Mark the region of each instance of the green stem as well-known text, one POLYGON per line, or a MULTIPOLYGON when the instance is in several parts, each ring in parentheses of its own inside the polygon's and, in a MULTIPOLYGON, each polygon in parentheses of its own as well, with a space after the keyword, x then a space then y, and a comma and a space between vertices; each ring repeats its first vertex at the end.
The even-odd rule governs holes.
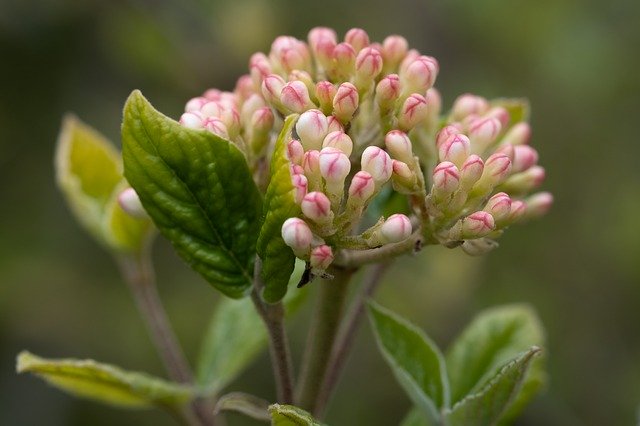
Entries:
POLYGON ((342 317, 343 309, 347 293, 347 286, 355 270, 351 269, 341 269, 334 268, 329 271, 335 278, 331 280, 324 280, 318 283, 319 289, 318 299, 305 351, 300 381, 298 385, 297 405, 313 413, 316 409, 316 400, 326 373, 330 356, 340 321, 342 317))

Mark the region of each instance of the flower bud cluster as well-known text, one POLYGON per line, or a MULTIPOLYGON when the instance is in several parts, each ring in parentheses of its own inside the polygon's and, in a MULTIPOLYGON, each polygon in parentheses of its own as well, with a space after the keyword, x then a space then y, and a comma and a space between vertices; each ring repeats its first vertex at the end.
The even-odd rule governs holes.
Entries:
POLYGON ((310 31, 306 41, 287 36, 277 37, 268 53, 256 53, 249 59, 249 73, 241 77, 232 93, 211 89, 188 102, 180 121, 185 127, 209 131, 235 143, 245 154, 258 182, 266 183, 258 165, 270 156, 285 116, 298 113, 295 129, 286 147, 295 202, 300 206, 301 216, 290 218, 282 225, 282 238, 298 257, 307 261, 313 270, 323 273, 342 249, 364 250, 401 242, 418 233, 423 243, 438 243, 451 247, 460 245, 469 254, 480 254, 496 246, 494 241, 510 224, 545 214, 552 202, 551 194, 545 192, 525 197, 544 180, 544 169, 538 165, 538 153, 528 145, 531 130, 525 121, 515 122, 508 109, 479 96, 466 94, 457 98, 450 112, 441 119, 441 94, 433 87, 440 69, 437 60, 410 48, 404 37, 393 35, 376 44, 362 28, 350 29, 341 40, 333 29, 318 27, 310 31), (412 218, 400 213, 381 219, 368 229, 362 229, 363 218, 376 194, 391 190, 406 196, 412 218))

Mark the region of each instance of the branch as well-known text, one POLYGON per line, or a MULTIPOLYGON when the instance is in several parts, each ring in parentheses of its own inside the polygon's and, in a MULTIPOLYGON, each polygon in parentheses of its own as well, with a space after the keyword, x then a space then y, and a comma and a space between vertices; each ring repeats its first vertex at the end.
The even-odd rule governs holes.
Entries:
POLYGON ((412 233, 411 236, 405 240, 397 243, 388 244, 378 248, 363 250, 341 250, 338 255, 335 264, 339 265, 345 268, 356 268, 363 265, 373 263, 383 262, 399 255, 420 250, 422 246, 423 240, 420 229, 412 233))

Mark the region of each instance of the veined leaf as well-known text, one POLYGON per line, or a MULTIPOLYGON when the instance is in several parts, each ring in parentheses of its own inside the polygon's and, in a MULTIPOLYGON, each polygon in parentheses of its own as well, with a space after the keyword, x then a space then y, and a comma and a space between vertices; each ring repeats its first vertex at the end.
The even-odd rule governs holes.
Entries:
MULTIPOLYGON (((532 346, 542 346, 544 342, 544 337, 541 324, 533 310, 525 305, 509 305, 503 307, 491 308, 479 314, 455 341, 448 352, 447 357, 447 365, 451 387, 452 403, 458 402, 467 395, 479 392, 504 364, 532 346)), ((541 381, 540 377, 543 373, 540 367, 534 366, 537 375, 531 376, 531 380, 541 381)), ((536 359, 536 364, 542 361, 536 359)))
POLYGON ((265 285, 262 297, 271 304, 283 298, 287 291, 288 282, 294 267, 295 259, 293 252, 284 242, 281 236, 281 228, 286 219, 298 216, 301 208, 295 203, 294 192, 288 160, 286 156, 286 145, 291 139, 291 134, 297 119, 299 115, 290 115, 286 120, 282 130, 277 140, 270 167, 271 171, 271 178, 267 191, 264 204, 263 222, 257 246, 257 252, 262 260, 262 275, 265 285))
POLYGON ((519 392, 523 384, 528 369, 533 358, 540 352, 539 348, 534 346, 506 364, 487 383, 479 392, 469 395, 454 405, 450 411, 446 413, 447 423, 452 426, 486 426, 495 425, 510 404, 519 392))
POLYGON ((112 365, 102 364, 92 360, 59 359, 55 360, 41 358, 28 352, 23 352, 18 355, 16 368, 18 373, 28 372, 37 375, 52 385, 78 397, 82 397, 113 405, 129 408, 146 408, 154 405, 162 407, 177 407, 187 402, 192 395, 192 390, 187 387, 165 381, 142 373, 125 371, 112 365))
POLYGON ((211 284, 228 296, 236 298, 244 296, 251 285, 256 241, 259 232, 261 212, 261 197, 254 182, 242 152, 232 143, 209 132, 188 129, 155 110, 139 91, 134 91, 125 104, 122 132, 125 175, 138 194, 145 208, 163 235, 170 240, 182 258, 211 284))
POLYGON ((269 413, 271 414, 272 426, 321 426, 321 423, 317 422, 309 413, 297 407, 290 405, 272 404, 274 405, 269 406, 269 413))
POLYGON ((394 374, 416 407, 420 409, 432 424, 439 424, 440 410, 449 406, 449 392, 445 366, 443 357, 436 345, 419 329, 390 311, 370 301, 369 308, 370 317, 379 347, 385 359, 390 366, 394 374))

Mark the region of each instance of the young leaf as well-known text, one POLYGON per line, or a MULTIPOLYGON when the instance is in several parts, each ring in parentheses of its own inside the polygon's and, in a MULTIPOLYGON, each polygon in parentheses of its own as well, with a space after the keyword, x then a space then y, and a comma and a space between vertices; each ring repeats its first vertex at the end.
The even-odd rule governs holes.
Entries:
POLYGON ((499 98, 491 101, 491 106, 499 106, 505 108, 509 112, 510 118, 509 126, 522 121, 528 121, 530 114, 530 108, 529 101, 524 98, 499 98))
POLYGON ((269 411, 272 421, 272 426, 321 426, 321 423, 317 422, 309 413, 297 407, 290 405, 272 404, 274 405, 269 406, 269 411))
MULTIPOLYGON (((508 305, 486 310, 479 314, 463 332, 453 344, 447 354, 447 365, 451 389, 452 403, 458 402, 468 394, 477 392, 484 387, 488 380, 493 377, 500 367, 520 353, 535 345, 542 346, 544 342, 543 330, 539 320, 533 310, 525 305, 508 305)), ((540 373, 536 376, 531 376, 532 380, 540 381, 540 373)))
MULTIPOLYGON (((219 301, 204 337, 197 369, 198 384, 203 387, 206 394, 214 394, 227 385, 251 363, 255 358, 267 345, 267 336, 265 327, 262 320, 256 311, 250 299, 235 300, 224 298, 219 301)), ((286 314, 288 316, 295 312, 300 305, 303 297, 307 292, 290 292, 285 299, 286 314)), ((299 280, 304 268, 304 262, 299 261, 292 276, 292 281, 299 280)))
POLYGON ((234 411, 255 419, 262 421, 269 421, 271 417, 268 410, 269 408, 269 403, 262 399, 252 395, 240 392, 234 392, 222 396, 218 399, 215 406, 214 413, 218 413, 222 411, 234 411))
POLYGON ((271 163, 271 178, 267 191, 264 204, 264 219, 257 245, 257 252, 263 262, 262 275, 265 285, 262 297, 271 304, 283 298, 286 293, 290 276, 293 271, 295 260, 295 256, 292 251, 285 243, 281 236, 281 228, 287 218, 299 216, 300 208, 294 199, 294 188, 292 183, 289 162, 286 156, 286 145, 291 139, 291 134, 298 116, 290 115, 286 120, 283 128, 277 140, 271 163))
POLYGON ((51 384, 71 394, 109 404, 129 408, 146 408, 154 405, 162 407, 178 407, 187 402, 192 396, 192 390, 186 387, 165 381, 142 373, 125 371, 115 366, 99 363, 92 360, 59 359, 55 360, 41 358, 25 351, 17 355, 17 373, 29 372, 35 374, 51 384))
POLYGON ((487 426, 496 424, 505 410, 520 391, 527 371, 533 358, 540 353, 540 349, 534 346, 502 367, 496 375, 478 392, 467 396, 452 407, 446 414, 446 418, 450 426, 487 426))
POLYGON ((421 409, 431 423, 439 425, 440 409, 447 407, 449 403, 446 370, 443 357, 436 345, 419 329, 390 311, 370 301, 369 306, 370 317, 378 345, 385 359, 390 366, 397 379, 417 408, 421 409))
POLYGON ((261 198, 242 153, 234 144, 206 131, 188 129, 155 110, 139 91, 134 91, 125 104, 122 132, 125 175, 138 194, 144 207, 164 236, 168 238, 185 261, 215 287, 228 296, 236 298, 244 296, 251 285, 256 240, 259 232, 261 211, 261 198))
POLYGON ((120 155, 111 143, 101 134, 72 115, 68 115, 64 118, 56 149, 55 166, 57 183, 75 217, 90 234, 100 243, 109 249, 121 252, 139 251, 150 234, 150 221, 143 219, 136 219, 124 213, 117 202, 117 195, 124 185, 120 155))

